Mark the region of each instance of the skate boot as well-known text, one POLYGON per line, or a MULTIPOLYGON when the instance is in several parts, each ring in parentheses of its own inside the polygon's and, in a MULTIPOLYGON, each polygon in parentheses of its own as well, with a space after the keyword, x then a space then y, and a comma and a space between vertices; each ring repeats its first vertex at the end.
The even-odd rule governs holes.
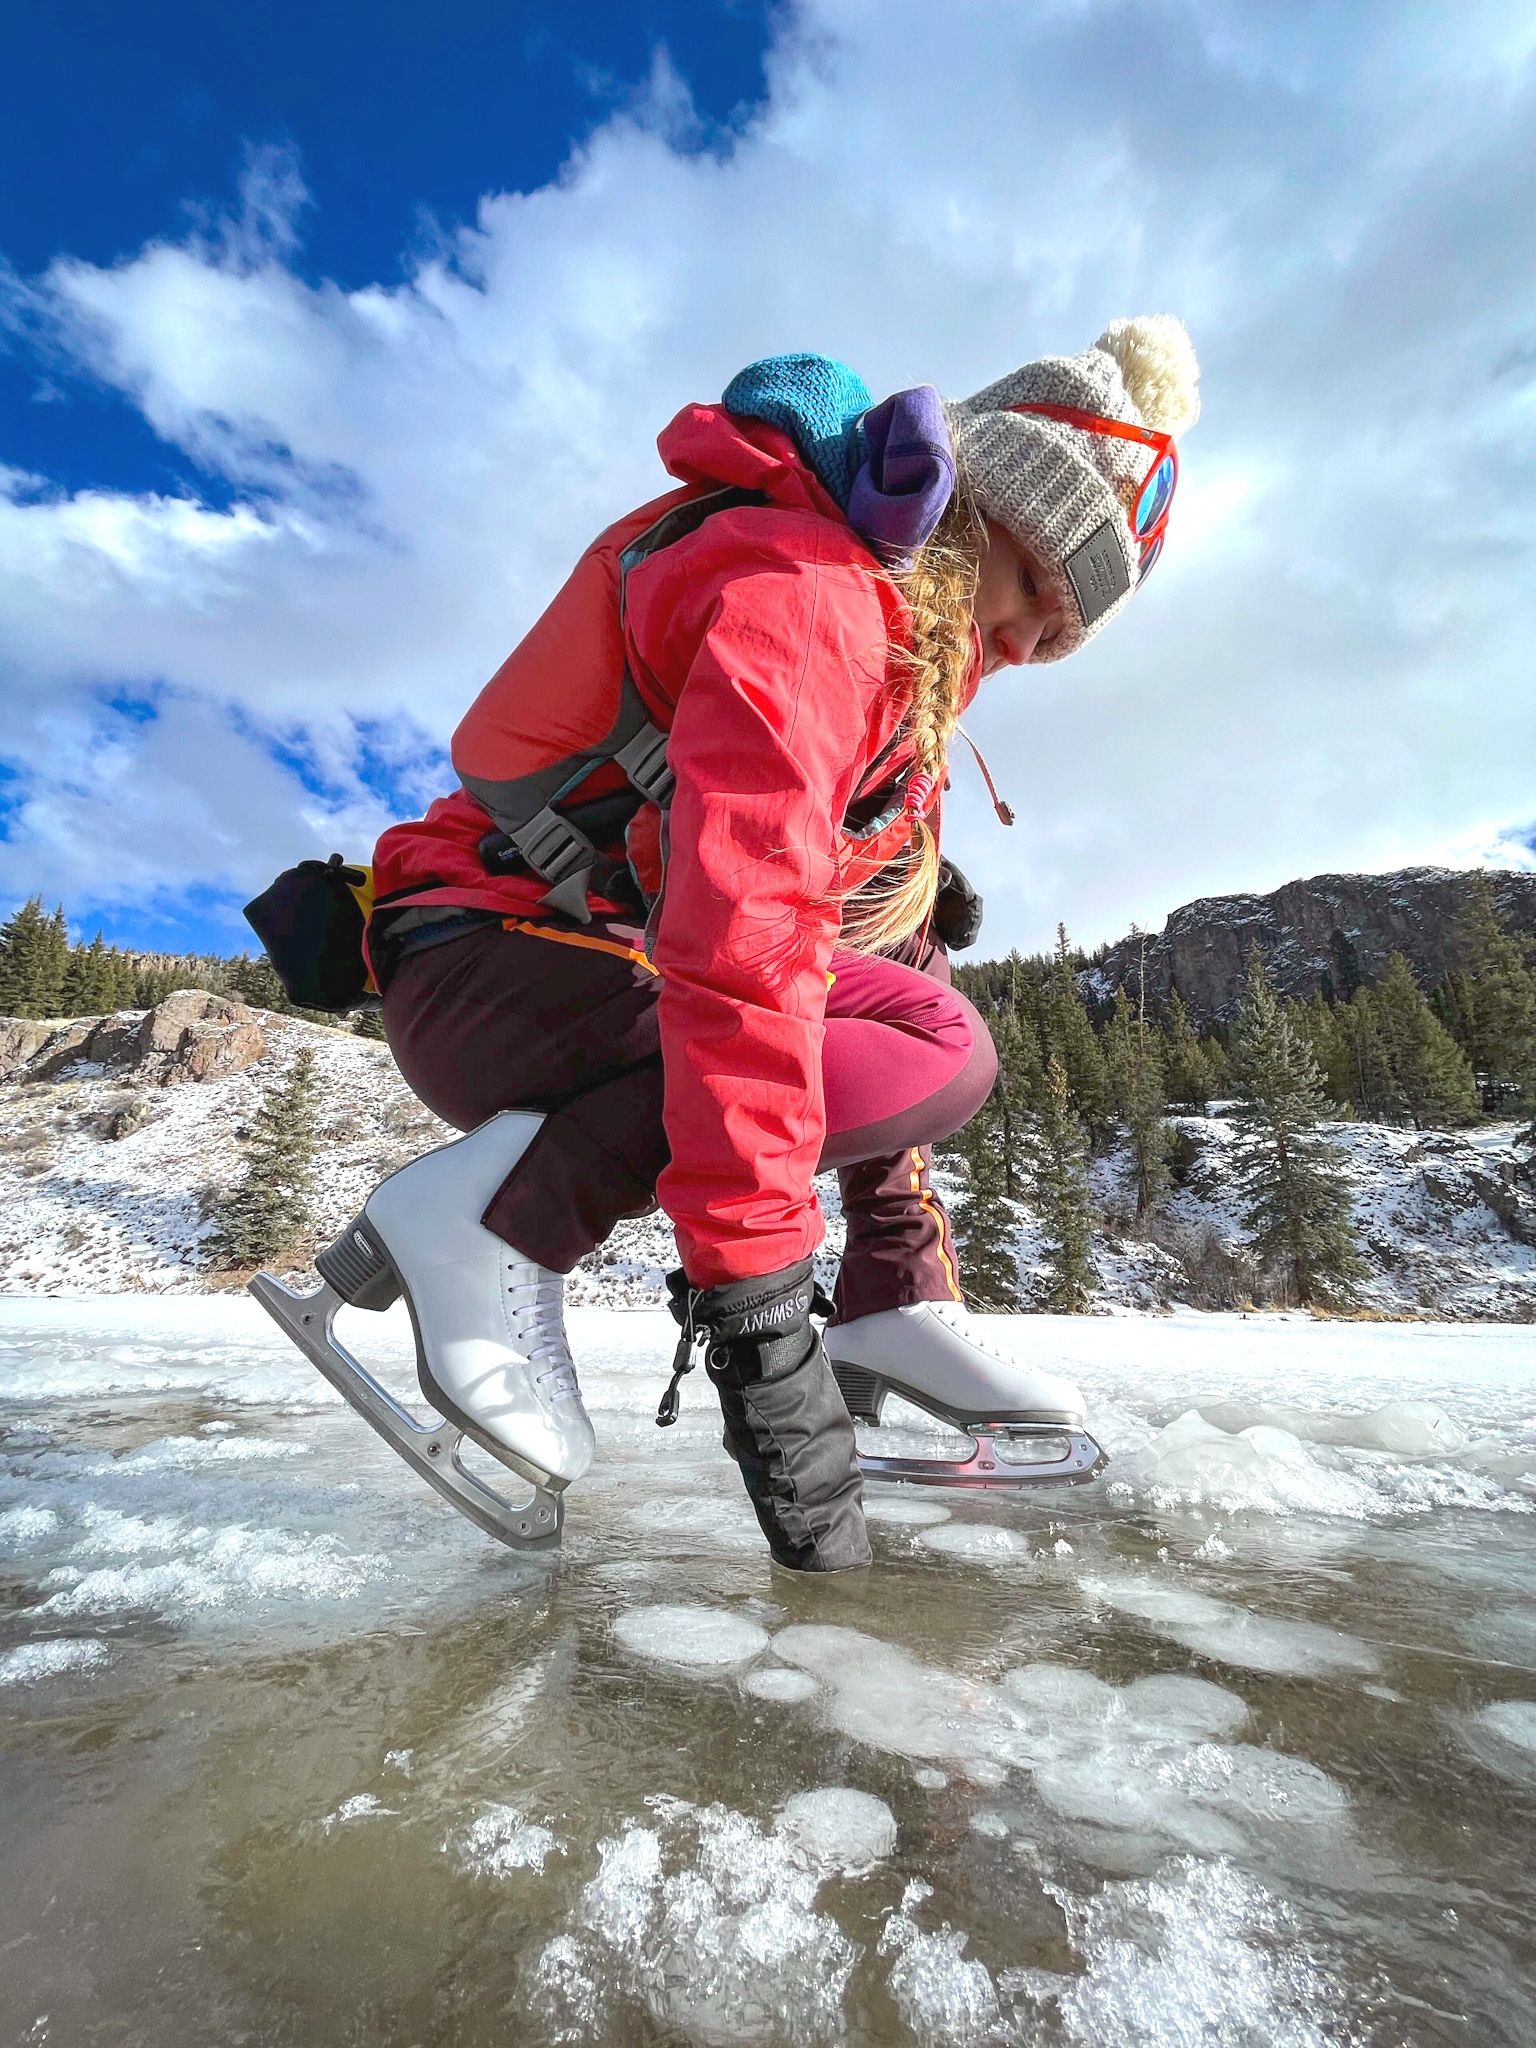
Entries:
POLYGON ((973 1439, 973 1455, 960 1459, 859 1456, 864 1478, 976 1488, 1016 1488, 1047 1483, 1077 1483, 1097 1475, 1108 1457, 1084 1428, 1085 1404, 1078 1388, 1062 1377, 1021 1363, 980 1328, 962 1304, 946 1300, 922 1302, 877 1312, 825 1330, 825 1345, 839 1389, 855 1421, 878 1424, 887 1395, 892 1393, 973 1439))
POLYGON ((420 1157, 379 1184, 358 1216, 315 1261, 324 1285, 315 1293, 299 1297, 263 1273, 250 1288, 326 1377, 413 1468, 481 1529, 518 1549, 552 1549, 560 1542, 564 1489, 587 1471, 595 1445, 563 1327, 563 1277, 524 1257, 483 1226, 479 1218, 543 1125, 539 1114, 507 1110, 465 1137, 420 1157), (421 1392, 444 1421, 423 1427, 336 1341, 331 1324, 342 1305, 381 1311, 403 1294, 413 1324, 421 1392), (463 1466, 459 1448, 465 1436, 535 1487, 532 1503, 515 1507, 463 1466))

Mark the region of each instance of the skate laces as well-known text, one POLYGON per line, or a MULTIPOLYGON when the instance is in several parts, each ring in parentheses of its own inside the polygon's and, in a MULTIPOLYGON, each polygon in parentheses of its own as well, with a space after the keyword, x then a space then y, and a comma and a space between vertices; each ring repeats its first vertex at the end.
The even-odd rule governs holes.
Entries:
POLYGON ((510 1300, 509 1322, 518 1345, 532 1366, 544 1365, 547 1370, 536 1375, 539 1386, 555 1397, 578 1393, 574 1362, 570 1355, 563 1320, 563 1275, 537 1268, 529 1276, 509 1279, 506 1290, 510 1300))

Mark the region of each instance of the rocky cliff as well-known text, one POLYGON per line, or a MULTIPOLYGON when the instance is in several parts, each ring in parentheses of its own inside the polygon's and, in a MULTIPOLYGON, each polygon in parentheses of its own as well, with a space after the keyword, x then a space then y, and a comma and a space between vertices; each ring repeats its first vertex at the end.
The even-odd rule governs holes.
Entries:
MULTIPOLYGON (((1236 1010, 1250 949, 1257 944, 1278 993, 1308 998, 1319 989, 1341 995, 1378 976, 1393 950, 1406 954, 1422 986, 1429 987, 1456 965, 1456 929, 1480 874, 1436 869, 1410 869, 1382 875, 1326 875, 1293 882, 1267 895, 1231 895, 1198 900, 1172 913, 1160 935, 1122 939, 1085 979, 1090 992, 1105 998, 1122 984, 1135 993, 1144 961, 1146 994, 1160 1000, 1176 987, 1198 1025, 1228 1021, 1236 1010)), ((1508 928, 1536 935, 1536 875, 1501 873, 1491 876, 1496 903, 1508 928)))

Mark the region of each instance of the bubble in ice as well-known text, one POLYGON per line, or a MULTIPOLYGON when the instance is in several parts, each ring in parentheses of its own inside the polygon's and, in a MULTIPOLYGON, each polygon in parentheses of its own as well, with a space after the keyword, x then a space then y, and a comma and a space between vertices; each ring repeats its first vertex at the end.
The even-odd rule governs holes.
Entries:
POLYGON ((971 1815, 969 1825, 972 1831, 987 1838, 1004 1840, 1010 1832, 1010 1823, 1004 1815, 989 1809, 981 1809, 971 1815))
POLYGON ((810 1673, 786 1667, 765 1666, 750 1671, 742 1681, 744 1690, 756 1697, 787 1703, 799 1703, 814 1697, 819 1689, 818 1682, 810 1673))
POLYGON ((1518 1783, 1536 1785, 1536 1701, 1517 1699, 1494 1703, 1461 1717, 1461 1728, 1466 1745, 1480 1762, 1501 1776, 1518 1783))
POLYGON ((700 1807, 660 1794, 648 1800, 653 1824, 632 1823, 599 1846, 600 1867, 575 1903, 575 1924, 558 1937, 569 1945, 555 1953, 547 1946, 538 1969, 541 2008, 574 2030, 564 2038, 593 2038, 579 2032, 581 2003, 592 2004, 594 1983, 604 1980, 621 1995, 640 2003, 667 2034, 713 2042, 767 2038, 818 2041, 840 2038, 844 2030, 843 1999, 858 1952, 833 1918, 814 1904, 827 1870, 806 1861, 791 1838, 721 1804, 700 1807))
POLYGON ((70 1672, 98 1668, 109 1660, 110 1652, 103 1643, 86 1638, 48 1638, 26 1643, 0 1656, 0 1686, 28 1684, 70 1672))
POLYGON ((663 1496, 636 1504, 626 1512, 631 1525, 648 1533, 666 1538, 671 1546, 682 1540, 695 1547, 757 1551, 761 1549, 761 1534, 745 1503, 735 1497, 705 1495, 663 1496))
POLYGON ((1115 1711, 1117 1698, 1115 1688, 1093 1674, 1082 1669, 1040 1662, 1007 1671, 1001 1681, 1002 1688, 1011 1698, 1046 1715, 1055 1716, 1106 1718, 1115 1711))
POLYGON ((1163 1673, 1137 1679, 1122 1689, 1118 1697, 1125 1713, 1141 1730, 1188 1738, 1216 1738, 1238 1734, 1249 1721, 1249 1707, 1240 1696, 1193 1674, 1163 1673))
POLYGON ((1273 1674, 1323 1676, 1376 1673, 1380 1662, 1373 1648, 1339 1631, 1310 1621, 1261 1615, 1241 1605, 1174 1585, 1160 1585, 1148 1581, 1116 1578, 1085 1581, 1084 1591, 1118 1610, 1144 1621, 1162 1636, 1213 1660, 1273 1674))
POLYGON ((916 1760, 942 1760, 954 1763, 995 1754, 1010 1722, 987 1684, 951 1675, 859 1630, 831 1624, 796 1624, 779 1631, 774 1638, 774 1653, 785 1662, 812 1672, 822 1681, 821 1713, 832 1726, 872 1747, 916 1760))
POLYGON ((890 1808, 880 1798, 850 1787, 825 1787, 794 1794, 781 1809, 775 1828, 794 1856, 816 1870, 861 1876, 893 1852, 896 1845, 897 1825, 890 1808))
POLYGON ((864 1508, 866 1521, 909 1526, 932 1527, 949 1520, 952 1510, 935 1502, 909 1499, 898 1493, 873 1495, 866 1498, 864 1508))
POLYGON ((461 1868, 471 1875, 501 1880, 521 1871, 542 1872, 547 1859, 559 1846, 556 1836, 547 1826, 528 1822, 518 1809, 495 1803, 482 1810, 466 1827, 443 1843, 444 1852, 455 1855, 461 1868))
POLYGON ((612 1626, 617 1639, 629 1652, 655 1661, 701 1670, 730 1668, 759 1654, 768 1645, 767 1631, 741 1615, 704 1606, 656 1604, 627 1609, 616 1617, 612 1626))
POLYGON ((880 1955, 891 1957, 888 1985, 903 2022, 919 2042, 966 2048, 995 2037, 1001 2017, 996 1988, 985 1963, 964 1953, 969 1937, 945 1922, 936 1930, 923 1929, 915 1916, 933 1890, 923 1880, 909 1882, 899 1907, 888 1917, 877 1947, 880 1955))

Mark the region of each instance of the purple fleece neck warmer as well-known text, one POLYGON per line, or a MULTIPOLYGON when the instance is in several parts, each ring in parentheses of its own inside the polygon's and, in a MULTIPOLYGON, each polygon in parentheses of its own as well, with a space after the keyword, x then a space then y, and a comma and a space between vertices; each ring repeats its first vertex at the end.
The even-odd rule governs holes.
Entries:
POLYGON ((891 569, 905 570, 936 528, 956 485, 956 465, 948 423, 939 393, 926 384, 893 395, 865 413, 859 425, 864 458, 857 465, 846 507, 849 523, 891 569))

